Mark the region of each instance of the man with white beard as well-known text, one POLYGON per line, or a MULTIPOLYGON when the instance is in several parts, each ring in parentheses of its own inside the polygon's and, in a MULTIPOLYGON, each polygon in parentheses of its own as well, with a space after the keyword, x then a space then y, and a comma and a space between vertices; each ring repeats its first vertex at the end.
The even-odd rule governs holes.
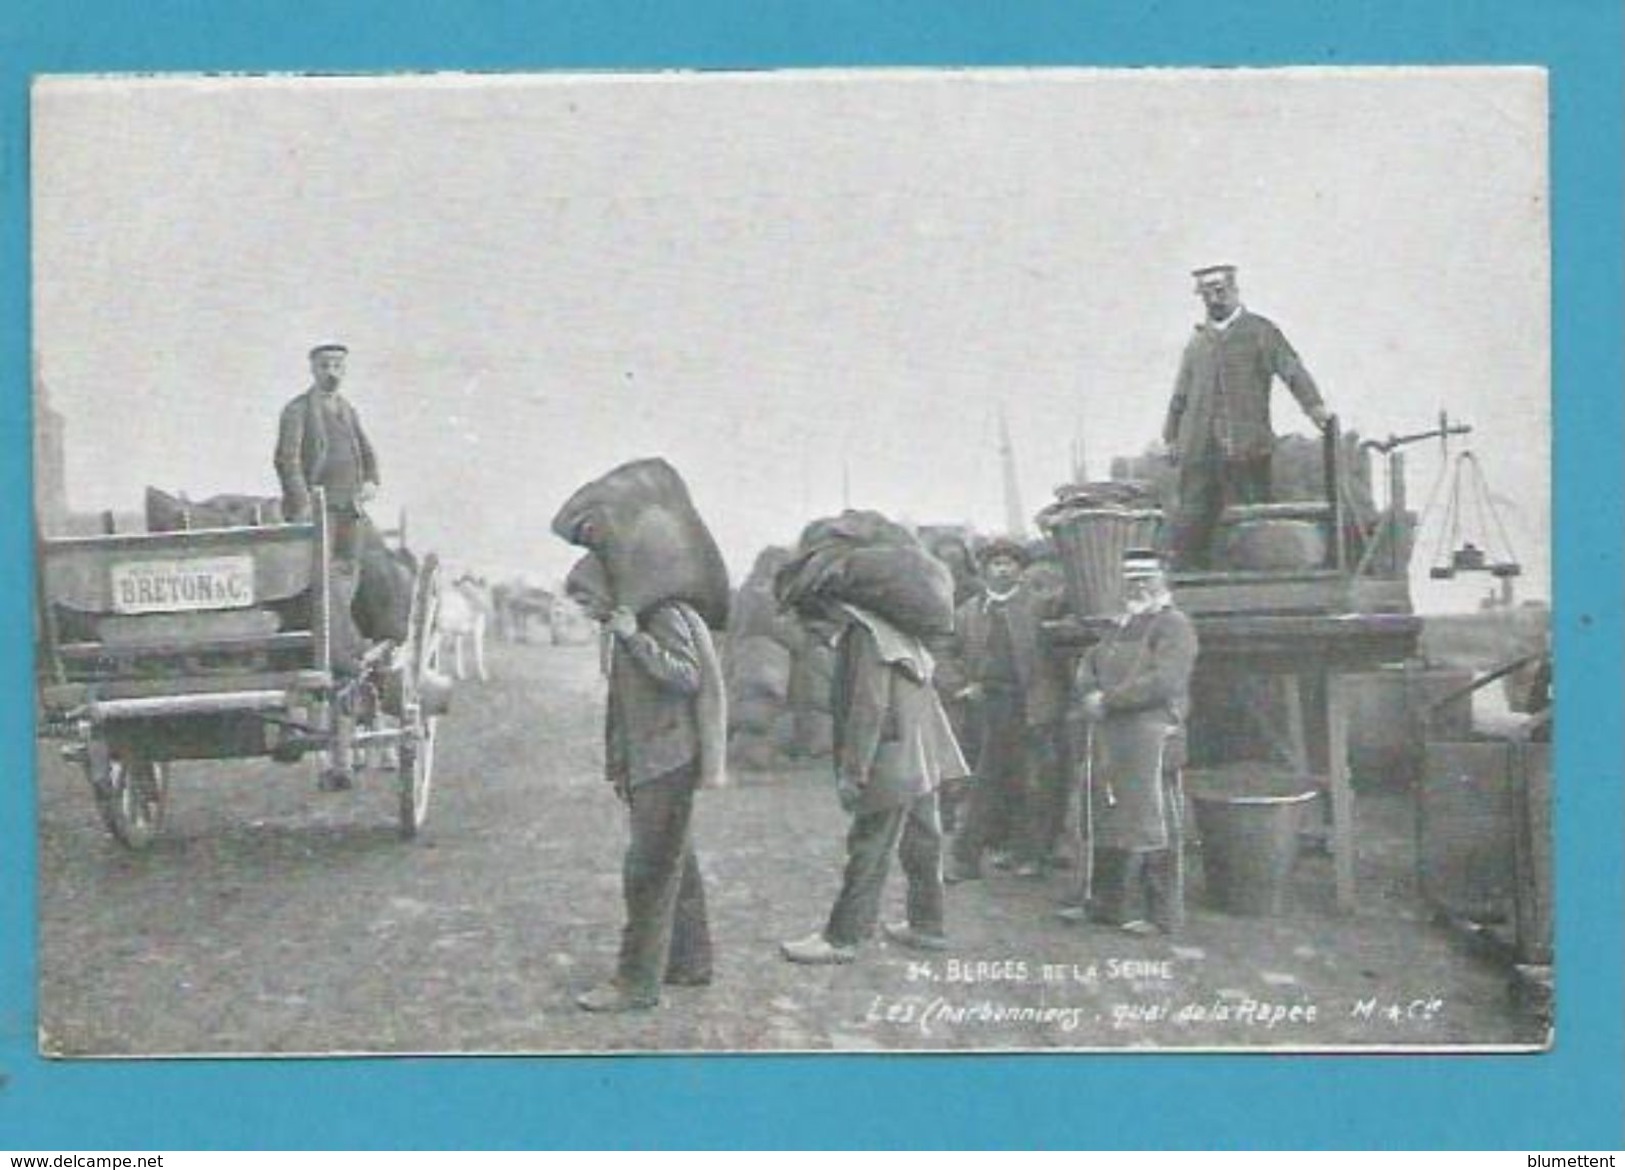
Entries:
POLYGON ((1060 913, 1069 921, 1095 921, 1138 933, 1178 931, 1184 920, 1183 814, 1180 778, 1184 760, 1190 682, 1199 648, 1191 619, 1175 608, 1160 558, 1151 550, 1133 549, 1124 556, 1125 613, 1080 662, 1074 688, 1089 733, 1082 809, 1086 851, 1077 898, 1060 913))

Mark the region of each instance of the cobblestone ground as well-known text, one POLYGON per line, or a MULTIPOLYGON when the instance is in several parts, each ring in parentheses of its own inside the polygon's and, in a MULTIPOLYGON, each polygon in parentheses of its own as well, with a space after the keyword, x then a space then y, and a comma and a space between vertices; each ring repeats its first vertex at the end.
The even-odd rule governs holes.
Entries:
MULTIPOLYGON (((1065 925, 1052 915, 1064 878, 1039 883, 1003 874, 949 889, 951 951, 928 959, 879 942, 850 966, 804 969, 780 961, 775 944, 820 924, 836 886, 844 822, 822 770, 751 774, 699 800, 697 833, 719 955, 714 987, 672 990, 656 1011, 604 1018, 579 1012, 572 995, 609 972, 620 922, 619 871, 625 816, 600 779, 601 695, 593 647, 491 646, 492 682, 464 685, 442 730, 430 824, 417 843, 396 839, 391 785, 375 773, 353 794, 318 794, 309 766, 248 762, 175 765, 169 825, 146 854, 125 853, 100 828, 83 778, 44 747, 40 779, 40 1024, 44 1052, 78 1054, 1181 1048, 1342 1048, 1541 1047, 1546 1026, 1514 1005, 1504 964, 1436 923, 1417 899, 1408 805, 1401 795, 1369 794, 1360 802, 1359 914, 1333 914, 1331 859, 1308 853, 1298 864, 1287 914, 1265 919, 1232 918, 1203 908, 1200 859, 1192 859, 1192 922, 1174 941, 1065 925)), ((887 900, 901 902, 896 875, 887 900)))

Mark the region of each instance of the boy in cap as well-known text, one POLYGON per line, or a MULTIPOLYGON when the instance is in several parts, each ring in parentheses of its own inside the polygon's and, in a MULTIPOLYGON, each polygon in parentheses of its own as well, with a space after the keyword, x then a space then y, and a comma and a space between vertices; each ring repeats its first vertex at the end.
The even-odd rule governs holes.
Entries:
POLYGON ((1316 427, 1325 430, 1331 417, 1311 376, 1277 325, 1242 306, 1234 265, 1223 264, 1193 270, 1197 292, 1206 306, 1206 315, 1185 347, 1162 435, 1169 458, 1178 464, 1176 503, 1169 542, 1175 569, 1209 568, 1211 539, 1220 514, 1226 506, 1269 502, 1271 489, 1271 461, 1274 439, 1270 418, 1270 395, 1273 379, 1280 378, 1316 427))
POLYGON ((985 590, 959 608, 955 622, 955 650, 966 684, 956 697, 968 702, 978 729, 974 781, 964 822, 955 839, 947 879, 951 882, 979 879, 984 851, 1008 847, 1019 876, 1040 877, 1050 860, 1049 837, 1034 830, 1031 813, 1031 749, 1036 729, 1057 723, 1064 708, 1065 680, 1051 651, 1040 635, 1039 624, 1058 610, 1059 597, 1041 595, 1023 585, 1022 574, 1029 561, 1028 549, 1017 541, 1002 537, 989 540, 979 552, 985 590))
POLYGON ((1180 773, 1184 760, 1190 681, 1199 648, 1191 619, 1174 607, 1160 559, 1152 550, 1136 549, 1124 554, 1125 613, 1080 662, 1074 688, 1087 729, 1082 816, 1086 855, 1075 903, 1061 912, 1068 921, 1091 919, 1141 934, 1156 928, 1172 934, 1184 920, 1183 815, 1180 773))

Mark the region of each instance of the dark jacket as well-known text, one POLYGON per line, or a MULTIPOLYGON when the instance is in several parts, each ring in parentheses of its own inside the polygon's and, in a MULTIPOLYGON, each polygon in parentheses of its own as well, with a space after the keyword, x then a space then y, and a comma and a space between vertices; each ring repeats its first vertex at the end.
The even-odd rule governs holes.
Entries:
POLYGON ((1198 652, 1197 636, 1191 619, 1173 607, 1130 617, 1125 624, 1115 626, 1084 655, 1077 672, 1076 693, 1080 698, 1093 691, 1100 691, 1108 720, 1115 716, 1149 714, 1182 726, 1188 715, 1190 682, 1198 652))
MULTIPOLYGON (((284 513, 289 520, 308 519, 311 490, 317 486, 327 487, 324 478, 328 456, 326 432, 319 415, 321 391, 313 387, 286 404, 281 414, 274 463, 282 486, 284 513)), ((379 483, 377 459, 354 407, 334 390, 333 405, 346 420, 356 440, 355 458, 362 482, 379 483)), ((355 500, 335 498, 330 491, 327 502, 329 509, 350 508, 355 500)))
POLYGON ((983 684, 990 661, 990 642, 994 607, 1002 605, 1008 619, 1014 663, 1022 689, 1028 724, 1037 725, 1055 722, 1064 716, 1068 684, 1063 664, 1039 629, 1043 621, 1060 615, 1064 601, 1043 599, 1023 584, 1006 602, 995 602, 983 593, 964 603, 956 614, 950 673, 967 684, 983 684))
POLYGON ((970 773, 931 682, 932 659, 920 643, 870 615, 849 619, 838 640, 831 695, 834 730, 834 763, 838 781, 861 791, 858 814, 904 806, 947 781, 970 773))
POLYGON ((701 688, 701 653, 690 627, 673 602, 659 604, 640 619, 640 631, 627 639, 614 639, 606 723, 606 777, 621 790, 632 788, 699 761, 700 747, 696 702, 701 688))
POLYGON ((1199 324, 1184 351, 1162 437, 1182 458, 1201 455, 1211 438, 1219 458, 1246 459, 1269 455, 1274 444, 1269 405, 1272 379, 1279 376, 1306 413, 1324 405, 1313 379, 1277 326, 1267 319, 1244 310, 1224 330, 1207 323, 1199 324))

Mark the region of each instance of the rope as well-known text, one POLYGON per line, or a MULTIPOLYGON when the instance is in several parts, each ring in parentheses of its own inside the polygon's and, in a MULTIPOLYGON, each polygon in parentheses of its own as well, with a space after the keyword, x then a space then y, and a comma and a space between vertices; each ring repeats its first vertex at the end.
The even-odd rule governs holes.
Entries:
MULTIPOLYGON (((1446 478, 1451 476, 1453 466, 1451 462, 1447 461, 1442 464, 1418 523, 1419 530, 1425 526, 1429 517, 1433 512, 1446 478)), ((1439 543, 1433 559, 1434 565, 1442 562, 1441 554, 1448 536, 1449 526, 1451 518, 1449 514, 1454 511, 1455 491, 1452 490, 1446 516, 1441 526, 1439 543)))
MULTIPOLYGON (((1475 458, 1473 465, 1478 487, 1481 514, 1493 520, 1495 532, 1499 537, 1506 554, 1506 562, 1516 563, 1517 556, 1500 515, 1491 497, 1487 481, 1480 465, 1475 458)), ((1485 523, 1485 531, 1489 532, 1489 525, 1485 523)))

